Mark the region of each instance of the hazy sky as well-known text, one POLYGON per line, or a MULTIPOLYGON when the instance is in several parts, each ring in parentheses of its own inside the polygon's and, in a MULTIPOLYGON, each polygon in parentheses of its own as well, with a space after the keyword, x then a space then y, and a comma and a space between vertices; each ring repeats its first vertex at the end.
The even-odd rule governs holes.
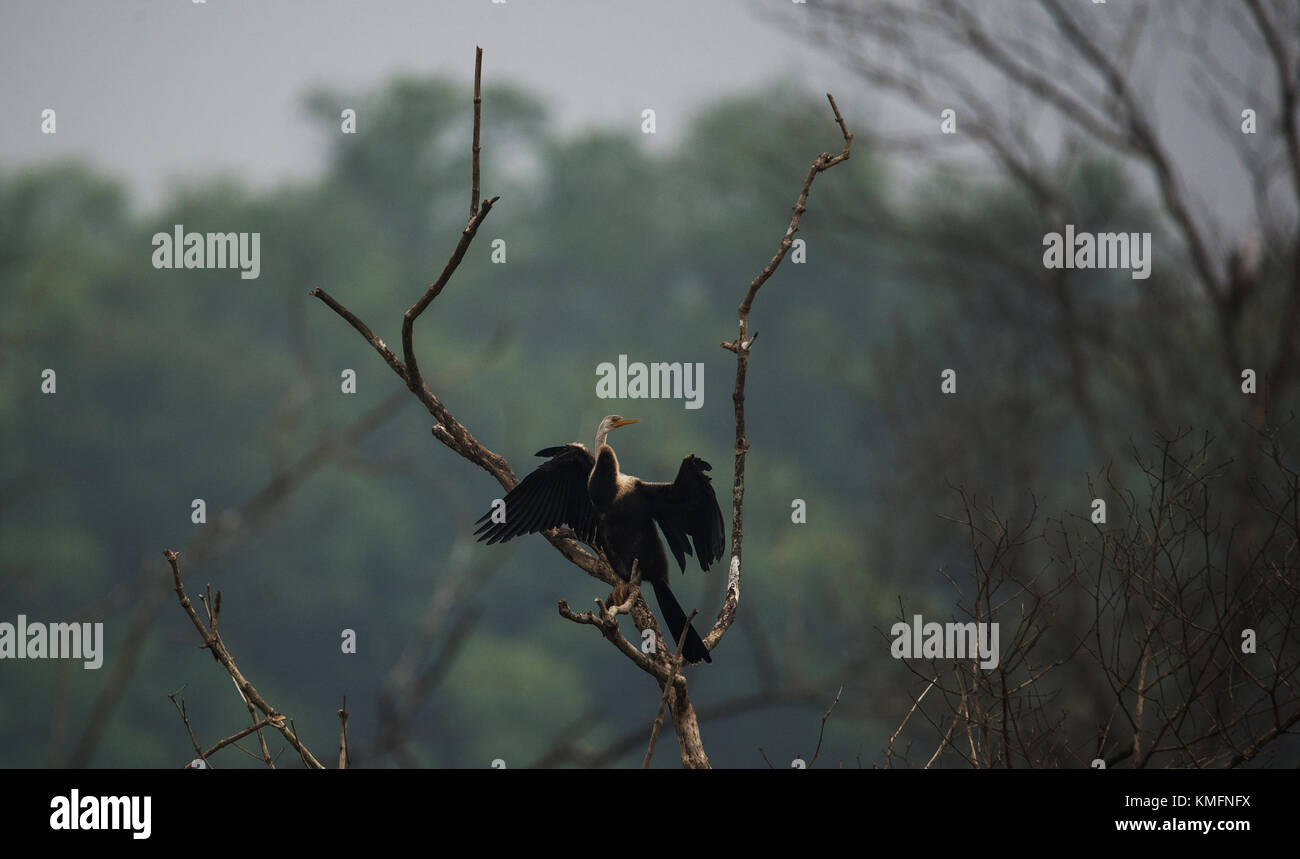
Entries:
MULTIPOLYGON (((313 172, 323 158, 325 141, 301 108, 302 95, 315 85, 328 84, 351 93, 376 88, 397 72, 450 75, 465 81, 467 99, 476 43, 485 49, 485 78, 523 84, 544 98, 562 131, 624 122, 634 129, 645 106, 657 109, 658 145, 671 145, 694 111, 709 101, 776 81, 793 82, 812 93, 834 91, 851 123, 888 132, 936 126, 938 116, 888 101, 817 47, 755 12, 760 6, 791 18, 820 15, 815 0, 801 6, 785 0, 407 0, 209 0, 205 4, 186 0, 0 0, 0 167, 72 155, 84 157, 127 180, 138 204, 155 203, 171 187, 217 171, 230 174, 255 187, 313 172), (58 134, 39 133, 41 110, 57 110, 58 134)), ((1159 70, 1152 111, 1174 154, 1197 180, 1196 195, 1227 223, 1244 220, 1250 208, 1243 181, 1206 116, 1187 105, 1185 61, 1154 43, 1141 50, 1149 67, 1159 70)), ((1219 63, 1240 69, 1250 61, 1225 42, 1219 63)), ((1080 5, 1079 16, 1110 14, 1105 6, 1080 5)), ((1173 7, 1167 2, 1152 6, 1158 17, 1173 7)), ((1039 130, 1052 135, 1050 119, 1039 130)))
POLYGON ((618 0, 506 0, 331 2, 292 0, 165 0, 4 2, 0 41, 1 110, 0 145, 4 165, 77 153, 128 177, 135 191, 155 200, 172 180, 223 167, 255 185, 286 175, 303 175, 319 164, 324 151, 318 129, 308 124, 300 105, 303 92, 324 82, 349 91, 374 88, 395 73, 443 74, 471 80, 475 44, 485 48, 485 77, 524 84, 543 96, 564 130, 622 120, 635 127, 645 106, 657 109, 659 136, 669 143, 695 107, 726 92, 748 89, 779 76, 796 78, 817 92, 849 77, 813 49, 753 15, 740 0, 625 2, 618 0), (49 106, 57 110, 58 134, 39 134, 39 112, 49 106))

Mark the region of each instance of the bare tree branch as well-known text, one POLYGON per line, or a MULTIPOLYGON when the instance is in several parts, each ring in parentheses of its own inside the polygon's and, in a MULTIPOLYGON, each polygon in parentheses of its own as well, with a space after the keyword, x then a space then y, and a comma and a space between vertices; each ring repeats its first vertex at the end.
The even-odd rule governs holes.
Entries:
POLYGON ((203 753, 195 736, 188 717, 183 697, 178 702, 177 698, 179 692, 169 693, 168 697, 172 702, 181 716, 192 745, 197 756, 203 757, 203 753))
POLYGON ((843 691, 843 685, 841 685, 838 690, 834 699, 823 716, 821 722, 818 739, 814 754, 808 765, 811 769, 819 756, 826 724, 836 705, 838 704, 843 691))
MULTIPOLYGON (((271 727, 276 728, 295 749, 310 768, 323 769, 322 765, 301 742, 292 728, 285 724, 286 718, 265 701, 257 690, 240 672, 217 630, 217 619, 220 609, 220 595, 209 613, 209 622, 206 627, 196 613, 185 591, 177 553, 167 549, 164 554, 172 570, 175 590, 181 606, 195 627, 203 641, 204 645, 229 673, 244 700, 254 706, 264 714, 271 727)), ((259 728, 256 724, 249 729, 250 733, 259 728)))
MULTIPOLYGON (((402 360, 354 314, 318 286, 310 292, 358 331, 418 398, 438 423, 431 430, 439 441, 493 475, 506 491, 519 483, 506 459, 483 446, 452 414, 425 383, 417 363, 413 340, 414 323, 449 283, 497 196, 479 203, 479 145, 481 97, 481 49, 476 50, 476 59, 470 219, 441 274, 402 318, 402 360)), ((672 713, 685 767, 709 766, 684 680, 675 669, 672 655, 663 643, 654 617, 636 587, 624 604, 607 607, 597 599, 599 613, 574 613, 563 600, 558 605, 561 616, 574 622, 595 626, 607 640, 660 683, 672 713), (629 612, 640 630, 653 629, 660 645, 651 659, 619 633, 617 615, 629 612)), ((736 353, 738 364, 735 400, 737 421, 736 450, 737 471, 733 491, 733 536, 727 600, 704 643, 712 650, 734 619, 740 591, 739 573, 744 461, 744 380, 752 338, 747 337, 748 315, 756 293, 787 254, 805 208, 810 187, 816 175, 849 157, 852 137, 832 96, 827 96, 844 139, 843 151, 834 156, 824 153, 814 161, 796 203, 790 225, 777 253, 751 284, 739 312, 739 335, 734 344, 722 344, 736 353)), ((604 560, 586 551, 566 528, 543 534, 567 559, 594 577, 618 588, 620 581, 604 560)))
POLYGON ((482 48, 476 47, 474 82, 474 95, 473 102, 474 108, 473 121, 472 168, 470 218, 475 218, 479 212, 480 188, 480 156, 481 92, 482 48))
POLYGON ((669 693, 679 677, 682 663, 681 653, 685 640, 689 633, 691 623, 698 612, 697 608, 689 614, 676 646, 675 656, 672 660, 673 672, 671 681, 664 684, 664 693, 660 700, 656 716, 652 725, 652 730, 646 754, 641 769, 648 769, 653 756, 656 741, 663 723, 663 712, 669 697, 669 693))
POLYGON ((732 397, 735 416, 735 426, 732 531, 727 597, 712 629, 704 638, 705 645, 711 652, 734 621, 739 601, 743 528, 744 477, 748 443, 745 427, 745 387, 750 351, 757 334, 748 336, 750 311, 758 291, 774 273, 791 248, 806 206, 812 183, 819 174, 848 159, 853 138, 832 95, 828 92, 827 97, 844 140, 842 151, 834 156, 823 152, 813 161, 796 201, 790 222, 776 252, 768 263, 752 281, 738 309, 738 335, 735 341, 721 343, 722 348, 732 351, 737 357, 736 379, 732 397))
POLYGON ((344 696, 342 706, 338 711, 338 715, 340 719, 340 742, 338 764, 338 769, 347 769, 351 766, 348 752, 347 727, 347 721, 349 717, 346 707, 346 696, 344 696))

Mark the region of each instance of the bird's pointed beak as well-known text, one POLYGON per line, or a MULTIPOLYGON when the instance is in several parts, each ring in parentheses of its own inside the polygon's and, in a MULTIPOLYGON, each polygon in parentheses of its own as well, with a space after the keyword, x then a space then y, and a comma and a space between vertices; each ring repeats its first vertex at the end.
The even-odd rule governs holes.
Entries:
POLYGON ((612 427, 616 428, 627 425, 636 423, 640 421, 640 419, 624 419, 613 422, 612 427))

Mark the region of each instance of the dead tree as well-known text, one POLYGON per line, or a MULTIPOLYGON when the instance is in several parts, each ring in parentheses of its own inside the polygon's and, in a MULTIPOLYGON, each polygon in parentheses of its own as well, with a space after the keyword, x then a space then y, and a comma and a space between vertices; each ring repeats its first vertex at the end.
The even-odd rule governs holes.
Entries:
MULTIPOLYGON (((414 346, 414 324, 448 284, 482 224, 498 200, 497 196, 480 201, 480 125, 482 49, 476 54, 472 156, 471 197, 468 220, 451 255, 440 275, 404 314, 401 329, 401 358, 354 313, 318 286, 311 292, 361 334, 433 417, 432 435, 453 451, 488 472, 508 492, 518 481, 507 460, 478 441, 426 383, 418 364, 414 346)), ((735 444, 735 473, 732 490, 733 523, 727 596, 705 641, 708 648, 716 647, 734 621, 740 598, 745 456, 749 446, 745 433, 745 381, 754 337, 749 330, 749 315, 758 291, 767 282, 790 250, 807 202, 812 183, 819 174, 849 158, 852 137, 833 98, 827 96, 844 142, 839 154, 821 153, 813 162, 796 199, 793 213, 773 257, 751 282, 738 309, 738 336, 721 346, 736 355, 737 368, 733 399, 736 421, 735 444)), ((697 718, 679 662, 660 636, 655 619, 636 588, 622 605, 607 605, 597 598, 595 611, 575 612, 562 601, 558 610, 565 619, 595 627, 608 641, 659 684, 677 736, 683 765, 690 768, 708 767, 697 718), (638 630, 654 630, 658 647, 653 654, 645 654, 619 631, 618 615, 630 614, 638 630)), ((543 536, 566 558, 589 575, 611 586, 620 582, 605 560, 589 551, 567 529, 545 532, 543 536)), ((651 734, 651 750, 658 730, 658 718, 651 734)))
POLYGON ((1111 500, 1104 524, 1091 515, 1071 514, 1037 525, 1035 515, 1015 525, 959 490, 971 549, 971 590, 953 578, 963 619, 1001 624, 1003 660, 992 670, 982 670, 974 658, 907 663, 916 678, 911 707, 885 748, 886 766, 956 764, 977 767, 1237 767, 1268 757, 1300 721, 1300 477, 1286 449, 1267 436, 1260 441, 1271 472, 1252 492, 1251 529, 1232 517, 1233 477, 1210 436, 1194 439, 1188 431, 1155 441, 1152 454, 1132 451, 1141 483, 1127 486, 1118 469, 1107 469, 1090 493, 1111 500), (1250 570, 1234 570, 1235 544, 1253 532, 1267 535, 1240 552, 1252 559, 1250 570), (1046 549, 1046 556, 1035 563, 1033 548, 1046 549))

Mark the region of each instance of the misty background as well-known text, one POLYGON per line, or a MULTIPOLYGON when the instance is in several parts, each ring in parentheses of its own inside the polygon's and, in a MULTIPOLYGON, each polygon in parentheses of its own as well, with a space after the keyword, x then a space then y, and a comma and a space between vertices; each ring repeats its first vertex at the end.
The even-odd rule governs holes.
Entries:
MULTIPOLYGON (((820 765, 873 766, 920 690, 883 635, 901 613, 956 620, 954 584, 975 571, 958 486, 1018 517, 1088 515, 1089 478, 1115 466, 1120 486, 1141 487, 1130 453, 1186 426, 1216 434, 1229 460, 1250 443, 1240 424, 1253 416, 1220 349, 1213 307, 1189 285, 1194 264, 1149 171, 1012 93, 993 69, 944 54, 997 110, 1025 119, 1057 206, 1041 206, 966 129, 972 109, 953 99, 917 100, 862 71, 853 5, 772 3, 212 3, 4 3, 0 40, 0 288, 6 307, 0 331, 0 621, 104 621, 105 667, 50 661, 0 661, 0 766, 181 767, 194 753, 168 693, 180 690, 203 748, 247 725, 247 711, 177 605, 162 549, 181 550, 188 591, 223 591, 222 633, 242 670, 323 761, 337 743, 337 711, 345 694, 356 766, 637 765, 661 691, 595 634, 556 616, 557 599, 581 610, 607 592, 534 536, 491 548, 472 542, 473 523, 501 493, 492 478, 433 439, 429 419, 357 333, 307 293, 320 285, 395 345, 402 315, 442 267, 467 217, 473 47, 484 47, 483 195, 502 197, 452 282, 416 325, 415 341, 429 386, 476 437, 526 475, 539 448, 590 437, 606 412, 642 419, 612 438, 625 472, 667 481, 686 452, 708 459, 729 530, 735 358, 717 345, 735 336, 736 304, 777 247, 810 161, 842 144, 824 94, 833 92, 856 139, 852 159, 817 179, 801 227, 808 261, 786 261, 755 304, 749 380, 744 584, 737 623, 706 665, 688 671, 705 746, 715 767, 784 766, 813 752, 826 707, 844 689, 823 741, 820 765), (1154 232, 1153 277, 1137 282, 1125 271, 1058 273, 1042 269, 1042 236, 1069 220, 1084 229, 1154 232), (153 269, 151 235, 173 229, 261 232, 261 274, 153 269), (618 358, 704 363, 704 402, 596 399, 595 367, 618 358), (939 111, 958 108, 958 135, 940 135, 939 111), (939 394, 943 369, 958 370, 958 395, 939 394), (40 393, 42 369, 58 371, 57 395, 40 393), (207 501, 208 525, 190 522, 192 499, 207 501), (40 133, 43 109, 57 110, 57 134, 40 133), (357 371, 357 394, 340 393, 342 370, 357 371), (343 109, 356 110, 357 134, 340 133, 343 109), (792 500, 807 501, 807 524, 791 523, 792 500), (356 630, 357 654, 340 652, 342 630, 356 630), (656 110, 656 134, 642 134, 643 109, 656 110), (496 238, 506 241, 507 263, 489 260, 496 238)), ((1196 57, 1177 49, 1181 12, 1157 3, 1127 67, 1222 266, 1247 241, 1263 241, 1256 306, 1236 323, 1248 362, 1284 303, 1290 248, 1269 243, 1272 214, 1292 238, 1296 196, 1256 195, 1223 127, 1237 127, 1188 94, 1196 57)), ((1223 2, 1204 6, 1216 65, 1263 89, 1268 69, 1223 2)), ((694 562, 671 586, 706 629, 725 595, 725 568, 701 574, 694 562)), ((1103 688, 1066 682, 1054 702, 1082 738, 1107 721, 1103 688)), ((1081 5, 1082 25, 1108 33, 1107 6, 1081 5)), ((1079 745, 1051 763, 1085 765, 1094 752, 1079 745)), ((213 763, 256 767, 258 759, 227 749, 213 763)), ((1270 404, 1283 415, 1293 404, 1291 378, 1270 404)), ((665 736, 655 764, 678 765, 665 736)), ((1056 555, 1045 546, 1022 563, 1045 565, 1056 555)))

